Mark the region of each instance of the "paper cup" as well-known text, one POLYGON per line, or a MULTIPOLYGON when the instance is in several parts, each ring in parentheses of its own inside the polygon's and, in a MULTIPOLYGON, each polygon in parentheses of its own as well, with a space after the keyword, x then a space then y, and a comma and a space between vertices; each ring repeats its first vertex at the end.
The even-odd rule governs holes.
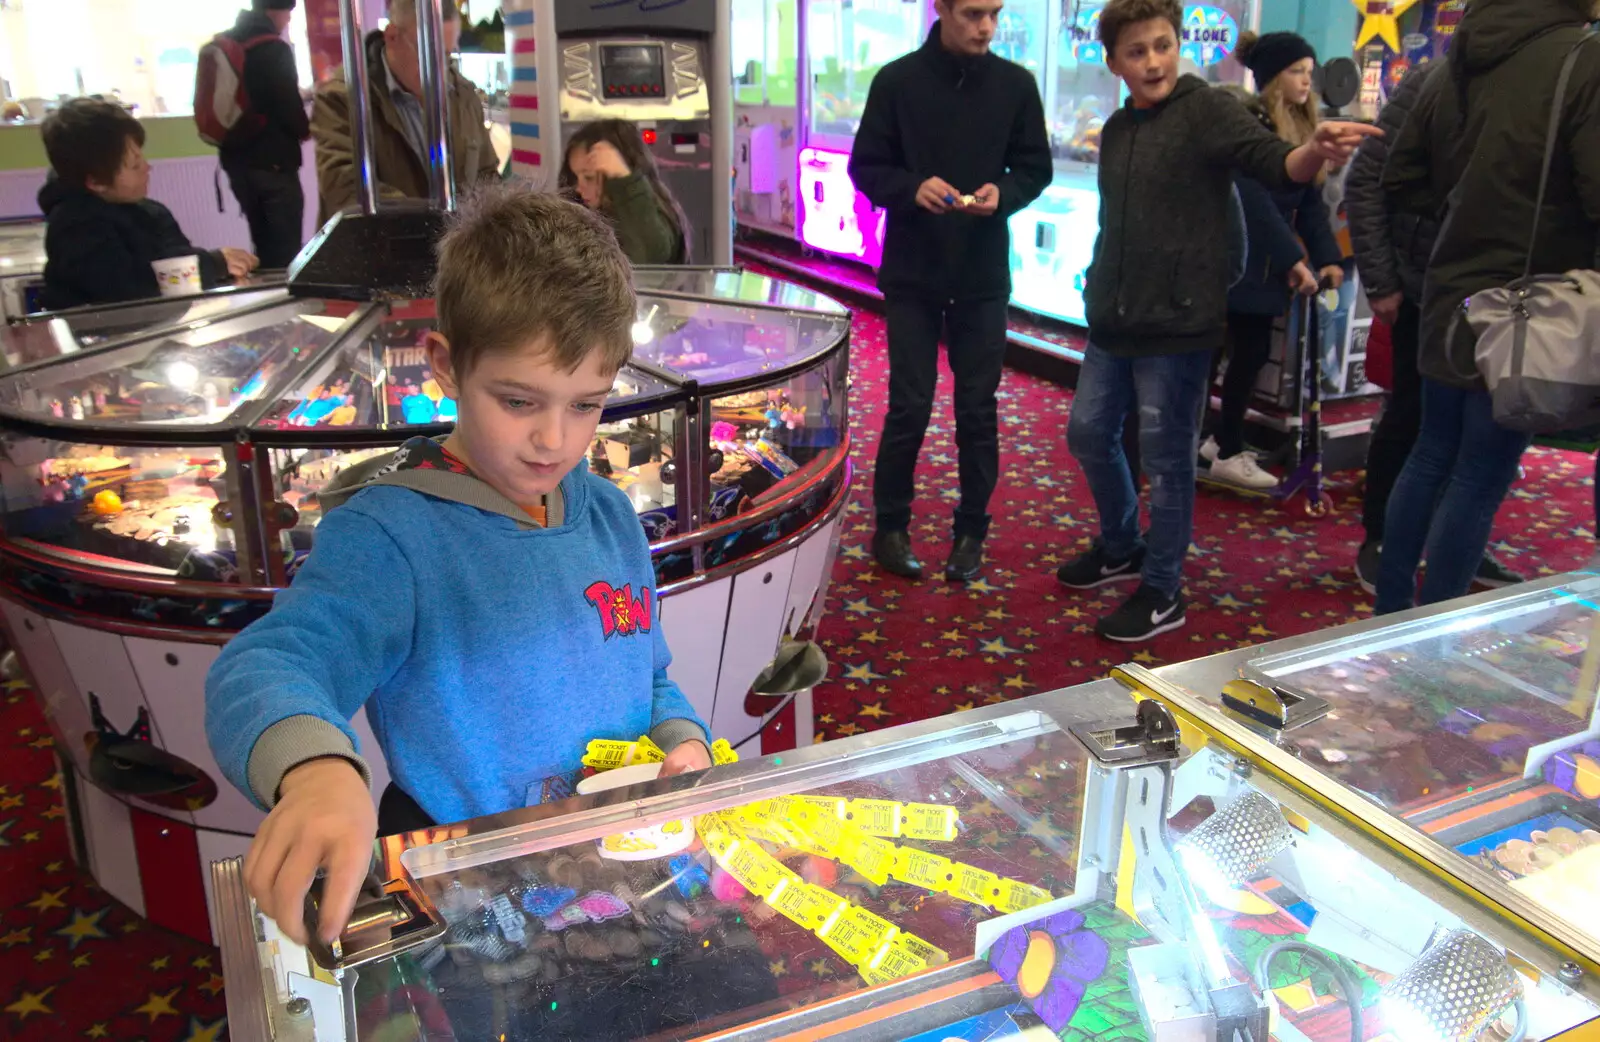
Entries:
MULTIPOLYGON (((692 845, 695 835, 692 819, 684 818, 604 837, 595 842, 601 857, 619 861, 640 861, 670 856, 682 852, 692 845)), ((661 763, 643 763, 598 773, 579 782, 577 788, 578 794, 587 794, 644 782, 659 777, 661 763)))
POLYGON ((190 295, 200 293, 202 288, 198 255, 179 256, 151 261, 161 296, 165 297, 190 295))

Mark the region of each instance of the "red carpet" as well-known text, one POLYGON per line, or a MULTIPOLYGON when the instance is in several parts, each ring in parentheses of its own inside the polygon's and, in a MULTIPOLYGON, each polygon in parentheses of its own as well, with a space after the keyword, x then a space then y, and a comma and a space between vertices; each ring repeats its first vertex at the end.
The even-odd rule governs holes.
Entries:
MULTIPOLYGON (((1189 577, 1190 625, 1141 650, 1108 646, 1092 636, 1092 622, 1114 599, 1067 594, 1053 580, 1054 565, 1086 544, 1095 531, 1092 507, 1064 444, 1070 395, 1031 377, 1008 372, 1002 389, 1003 467, 987 581, 963 589, 935 581, 913 584, 879 575, 869 561, 871 467, 884 400, 886 376, 881 319, 861 313, 854 336, 854 430, 859 475, 821 637, 833 661, 832 681, 816 692, 820 735, 831 738, 1086 681, 1130 657, 1146 663, 1176 662, 1325 627, 1365 615, 1371 607, 1348 571, 1360 534, 1357 474, 1336 475, 1339 512, 1323 522, 1223 493, 1202 491, 1189 577)), ((46 731, 30 694, 15 688, 0 695, 0 1037, 25 1042, 79 1038, 193 1040, 225 1038, 217 953, 145 924, 81 878, 70 862, 46 731)), ((1582 565, 1593 553, 1590 458, 1540 450, 1527 457, 1528 474, 1502 513, 1496 535, 1505 562, 1531 575, 1582 565)), ((924 451, 916 535, 927 559, 942 562, 955 490, 955 454, 946 375, 940 411, 924 451)))

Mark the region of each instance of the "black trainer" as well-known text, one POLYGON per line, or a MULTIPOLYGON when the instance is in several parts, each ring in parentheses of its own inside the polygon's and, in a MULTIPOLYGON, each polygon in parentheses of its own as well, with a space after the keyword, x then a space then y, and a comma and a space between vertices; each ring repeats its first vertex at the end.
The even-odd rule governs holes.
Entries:
POLYGON ((1056 573, 1057 580, 1067 587, 1084 590, 1093 589, 1109 584, 1139 578, 1146 552, 1142 547, 1133 556, 1123 561, 1116 561, 1107 556, 1098 543, 1087 552, 1059 567, 1056 573))
POLYGON ((1359 549, 1354 569, 1359 585, 1369 595, 1375 596, 1381 559, 1381 544, 1373 541, 1365 541, 1359 549))
POLYGON ((1110 615, 1097 622, 1096 633, 1103 638, 1121 643, 1138 643, 1183 627, 1186 623, 1186 604, 1181 593, 1170 598, 1142 583, 1132 596, 1110 615))
POLYGON ((1526 577, 1508 568, 1490 554, 1486 553, 1476 573, 1474 581, 1477 585, 1493 589, 1498 589, 1527 582, 1526 577))

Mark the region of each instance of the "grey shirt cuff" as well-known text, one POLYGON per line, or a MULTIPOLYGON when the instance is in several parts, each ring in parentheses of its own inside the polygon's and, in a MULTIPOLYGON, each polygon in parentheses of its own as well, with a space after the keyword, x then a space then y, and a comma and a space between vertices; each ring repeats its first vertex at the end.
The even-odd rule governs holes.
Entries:
MULTIPOLYGON (((356 752, 344 732, 329 722, 313 715, 295 715, 279 721, 265 730, 254 744, 247 766, 247 777, 253 794, 260 805, 270 809, 276 804, 282 780, 290 770, 310 760, 327 757, 341 757, 350 762, 370 788, 371 774, 367 764, 356 752)), ((687 721, 668 721, 664 724, 687 721)))
POLYGON ((695 721, 685 718, 671 718, 663 721, 651 729, 650 738, 664 753, 671 753, 675 747, 687 741, 699 741, 705 744, 709 753, 710 742, 707 732, 695 721))

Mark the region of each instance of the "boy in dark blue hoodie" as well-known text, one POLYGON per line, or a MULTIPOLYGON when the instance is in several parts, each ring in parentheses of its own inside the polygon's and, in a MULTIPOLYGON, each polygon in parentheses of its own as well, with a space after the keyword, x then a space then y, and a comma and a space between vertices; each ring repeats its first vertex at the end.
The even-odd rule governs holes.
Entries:
POLYGON ((245 859, 246 882, 259 907, 298 941, 302 901, 318 867, 328 871, 320 933, 335 938, 353 907, 381 821, 385 834, 504 811, 564 795, 590 739, 648 735, 666 752, 666 774, 710 767, 707 729, 666 671, 671 659, 658 620, 651 553, 633 507, 622 493, 583 465, 615 376, 631 353, 635 304, 629 265, 602 217, 553 196, 496 191, 470 205, 441 242, 436 288, 438 331, 429 335, 429 362, 443 392, 459 404, 457 427, 441 442, 418 437, 326 490, 315 549, 269 613, 229 643, 207 677, 206 725, 216 758, 231 781, 270 812, 245 859), (376 817, 350 720, 365 704, 394 780, 376 817))

